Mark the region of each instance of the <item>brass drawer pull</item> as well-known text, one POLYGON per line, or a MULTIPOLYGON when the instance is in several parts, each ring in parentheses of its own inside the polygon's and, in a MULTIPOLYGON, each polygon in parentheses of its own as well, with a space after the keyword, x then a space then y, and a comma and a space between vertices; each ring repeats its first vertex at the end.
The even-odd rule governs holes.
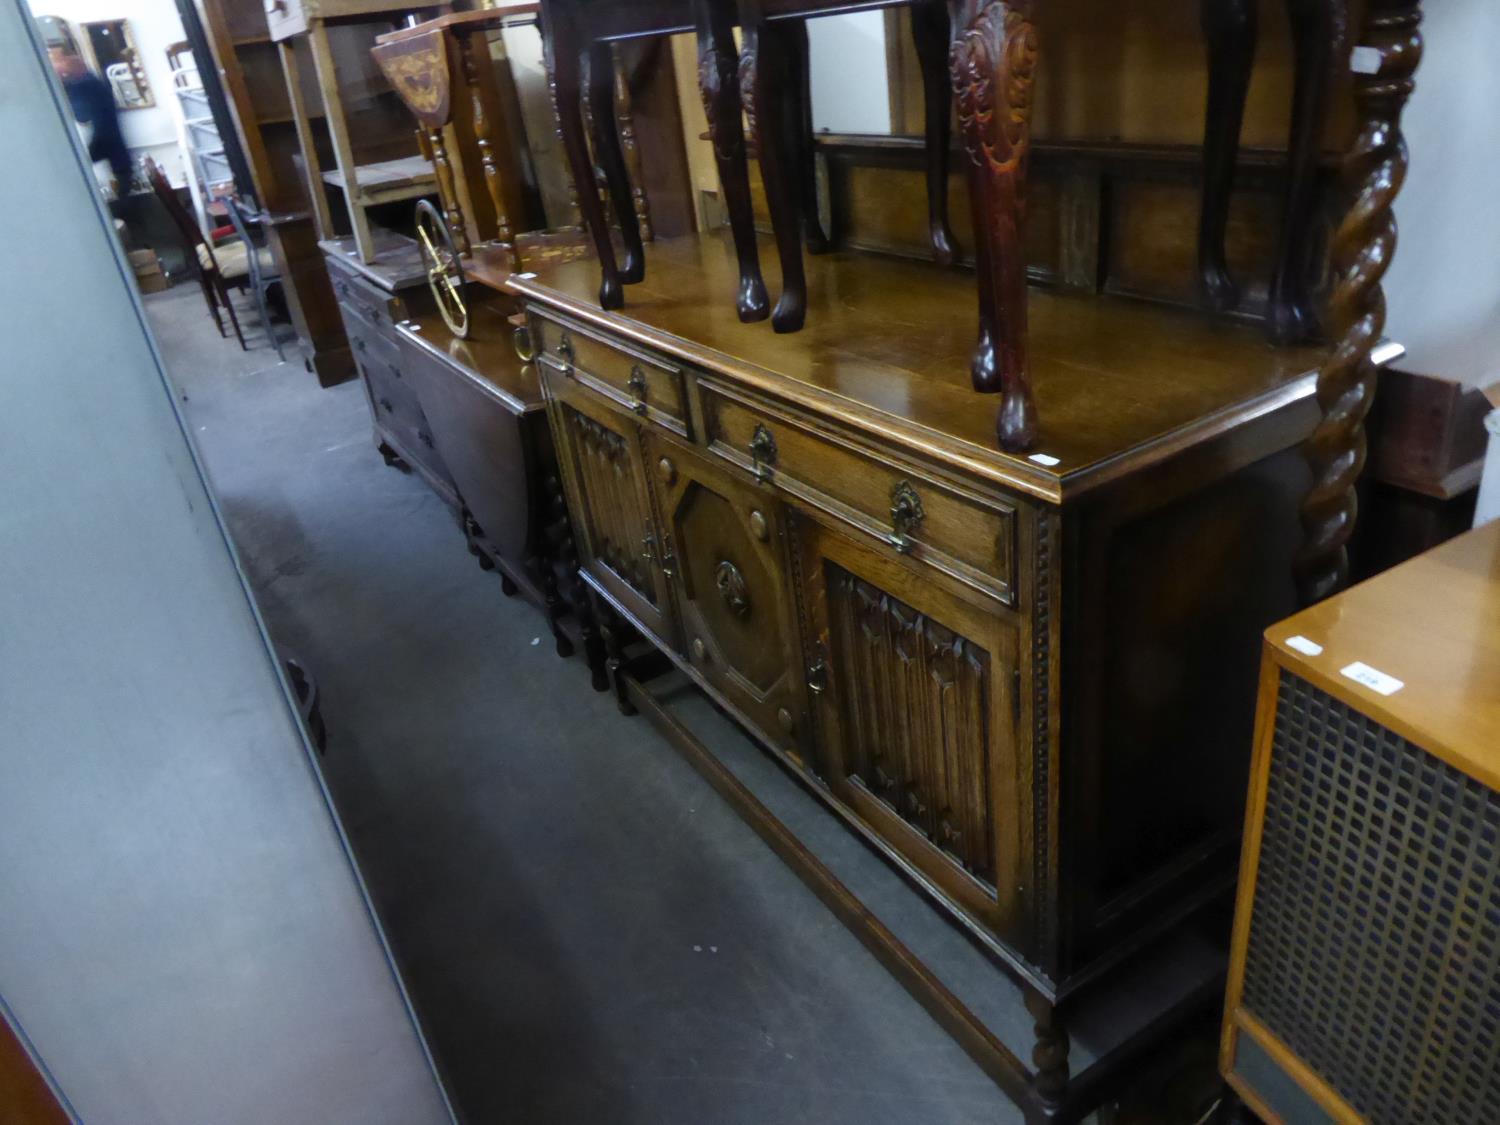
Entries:
POLYGON ((530 328, 524 324, 515 328, 513 334, 513 346, 518 357, 525 363, 531 363, 536 359, 537 351, 530 328))
POLYGON ((815 695, 821 695, 826 691, 828 671, 826 661, 820 657, 807 668, 807 687, 815 695))
POLYGON ((716 569, 715 582, 722 599, 729 610, 738 618, 745 619, 749 618, 751 607, 747 583, 738 568, 730 560, 721 560, 716 569))
POLYGON ((646 399, 648 394, 648 385, 644 372, 640 366, 636 365, 632 369, 630 377, 627 383, 627 388, 635 398, 630 407, 636 414, 645 415, 647 411, 646 399))
POLYGON ((763 482, 769 481, 772 476, 772 470, 778 458, 777 444, 771 432, 762 424, 757 424, 748 447, 752 459, 753 471, 757 479, 763 482))
POLYGON ((925 517, 925 513, 921 499, 910 481, 902 480, 893 488, 890 514, 893 526, 893 534, 888 538, 891 545, 902 554, 910 553, 912 546, 909 536, 918 529, 925 517))
POLYGON ((676 577, 676 558, 672 548, 670 539, 664 539, 662 545, 661 569, 663 576, 670 580, 676 577))
POLYGON ((575 354, 571 339, 570 333, 564 330, 556 347, 556 352, 568 367, 567 373, 571 375, 571 369, 575 361, 575 354))

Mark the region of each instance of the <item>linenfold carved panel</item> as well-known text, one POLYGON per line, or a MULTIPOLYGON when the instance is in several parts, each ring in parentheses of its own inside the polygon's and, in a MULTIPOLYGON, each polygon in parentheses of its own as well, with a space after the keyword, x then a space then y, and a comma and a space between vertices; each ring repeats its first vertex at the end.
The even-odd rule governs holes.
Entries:
POLYGON ((590 547, 594 557, 653 605, 657 602, 656 586, 649 565, 651 523, 637 476, 638 460, 631 455, 628 438, 564 405, 560 411, 568 436, 568 447, 574 451, 590 547))
POLYGON ((988 778, 987 690, 990 656, 983 649, 867 582, 828 561, 827 580, 830 635, 835 647, 835 674, 848 728, 850 776, 971 873, 993 886, 995 879, 988 778))

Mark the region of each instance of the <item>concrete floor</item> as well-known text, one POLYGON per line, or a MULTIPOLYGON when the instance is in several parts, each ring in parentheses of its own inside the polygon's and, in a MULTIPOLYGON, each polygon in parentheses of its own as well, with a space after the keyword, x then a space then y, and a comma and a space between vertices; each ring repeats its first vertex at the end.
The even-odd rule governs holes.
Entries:
POLYGON ((992 1125, 1021 1119, 990 1081, 697 774, 643 720, 620 717, 611 696, 593 693, 582 661, 556 658, 539 614, 475 565, 449 512, 418 478, 383 466, 359 383, 324 390, 296 363, 278 365, 246 300, 239 303, 251 351, 217 337, 195 285, 148 297, 145 305, 272 638, 317 676, 331 741, 323 768, 432 1047, 459 1110, 470 1123, 641 1125, 840 1125, 992 1125))

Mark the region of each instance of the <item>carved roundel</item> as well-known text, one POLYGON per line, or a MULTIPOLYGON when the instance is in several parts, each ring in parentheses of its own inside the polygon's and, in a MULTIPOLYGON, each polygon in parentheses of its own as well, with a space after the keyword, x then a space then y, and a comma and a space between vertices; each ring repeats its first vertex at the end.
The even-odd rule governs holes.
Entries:
POLYGON ((733 563, 726 559, 721 561, 716 568, 715 577, 716 586, 727 607, 738 617, 743 619, 748 617, 750 612, 750 604, 747 584, 741 572, 733 563))

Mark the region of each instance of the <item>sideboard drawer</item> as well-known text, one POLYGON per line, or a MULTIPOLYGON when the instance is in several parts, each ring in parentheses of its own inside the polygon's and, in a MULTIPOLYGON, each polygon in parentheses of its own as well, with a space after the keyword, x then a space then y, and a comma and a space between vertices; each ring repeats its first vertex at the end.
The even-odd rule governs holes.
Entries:
POLYGON ((714 453, 823 511, 1009 605, 1013 604, 1017 514, 1013 506, 895 462, 893 457, 802 419, 798 414, 700 376, 706 442, 714 453))
POLYGON ((572 325, 565 325, 544 317, 534 317, 536 343, 541 352, 566 373, 636 413, 683 437, 690 437, 684 373, 681 368, 645 352, 606 342, 572 325))

